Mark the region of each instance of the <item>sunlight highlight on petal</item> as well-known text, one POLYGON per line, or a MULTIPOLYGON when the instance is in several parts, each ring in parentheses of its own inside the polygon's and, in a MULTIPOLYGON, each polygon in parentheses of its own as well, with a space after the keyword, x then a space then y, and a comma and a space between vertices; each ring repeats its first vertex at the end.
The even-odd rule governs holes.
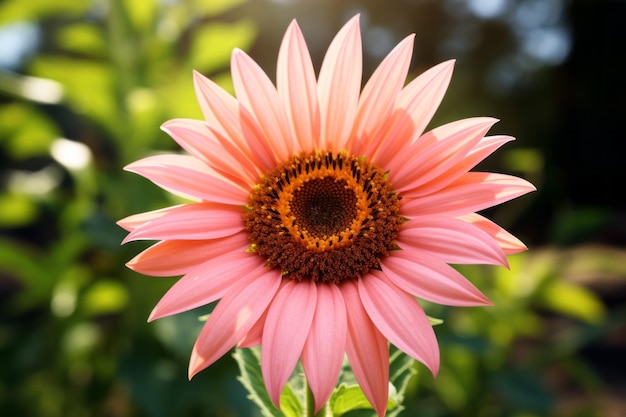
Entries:
POLYGON ((140 160, 126 166, 125 170, 141 175, 162 188, 180 196, 205 201, 242 206, 247 202, 247 191, 209 168, 206 164, 194 157, 182 155, 157 155, 140 160))
POLYGON ((189 365, 189 378, 207 367, 222 356, 236 344, 252 327, 267 308, 280 284, 280 276, 272 271, 267 271, 259 276, 245 276, 234 285, 223 297, 209 317, 198 337, 193 349, 189 365))
POLYGON ((318 79, 318 93, 321 116, 321 130, 318 148, 336 151, 341 151, 352 129, 357 110, 359 94, 361 86, 362 60, 362 53, 361 38, 359 28, 359 16, 357 15, 350 20, 338 33, 329 47, 321 67, 318 79))
POLYGON ((207 203, 196 203, 177 206, 159 213, 159 217, 142 224, 131 231, 123 241, 124 243, 135 240, 198 240, 219 238, 232 235, 243 230, 241 215, 241 208, 226 205, 207 203))
POLYGON ((254 256, 246 256, 236 250, 213 258, 191 270, 174 284, 161 299, 153 309, 148 319, 150 321, 189 310, 215 301, 222 297, 237 282, 246 274, 256 278, 265 272, 262 262, 254 256))
POLYGON ((299 27, 294 19, 288 27, 279 51, 277 69, 277 89, 291 121, 295 140, 299 140, 299 149, 309 151, 315 149, 315 142, 320 134, 320 115, 317 97, 315 73, 309 52, 299 27))

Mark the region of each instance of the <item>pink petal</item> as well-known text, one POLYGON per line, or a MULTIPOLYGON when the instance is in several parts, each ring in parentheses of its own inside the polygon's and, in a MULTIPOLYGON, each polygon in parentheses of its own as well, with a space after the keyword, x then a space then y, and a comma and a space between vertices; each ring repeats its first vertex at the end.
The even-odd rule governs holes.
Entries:
POLYGON ((194 71, 194 84, 197 97, 202 111, 210 127, 216 131, 219 135, 229 139, 240 149, 244 152, 249 152, 249 159, 255 161, 260 171, 265 172, 275 167, 277 161, 274 156, 270 145, 264 137, 252 114, 233 97, 212 81, 194 71))
POLYGON ((184 149, 196 157, 204 161, 212 168, 234 182, 247 189, 254 185, 258 180, 260 172, 249 150, 239 148, 236 143, 223 136, 212 129, 205 122, 188 119, 173 119, 163 124, 160 128, 169 135, 184 149))
POLYGON ((442 261, 435 258, 428 257, 419 251, 407 246, 404 250, 393 251, 383 262, 382 271, 393 283, 405 291, 418 297, 439 304, 455 306, 470 306, 491 305, 490 301, 460 273, 442 261))
POLYGON ((160 216, 140 225, 129 233, 122 243, 137 240, 193 240, 214 239, 232 235, 243 230, 242 208, 208 202, 206 203, 188 204, 169 208, 160 212, 160 216))
MULTIPOLYGON (((400 176, 394 176, 394 181, 398 178, 406 184, 406 188, 414 188, 412 192, 416 195, 425 195, 430 194, 446 186, 468 172, 471 169, 505 143, 515 139, 509 136, 488 136, 482 138, 470 152, 461 160, 447 166, 441 174, 427 182, 421 181, 410 184, 400 176)), ((402 186, 398 186, 397 189, 399 192, 402 186)))
POLYGON ((319 411, 328 400, 334 388, 341 370, 345 350, 347 329, 346 309, 343 297, 338 287, 334 284, 317 284, 318 291, 316 308, 310 331, 302 353, 302 362, 304 371, 315 400, 315 414, 319 411))
POLYGON ((343 149, 353 126, 356 113, 361 86, 362 66, 362 50, 359 26, 359 16, 357 15, 344 25, 331 43, 323 61, 318 78, 318 96, 321 115, 321 135, 317 148, 339 152, 343 149))
MULTIPOLYGON (((412 191, 417 195, 426 195, 435 192, 465 174, 471 169, 501 146, 515 138, 508 136, 488 136, 481 139, 476 145, 463 159, 448 167, 446 171, 439 176, 426 183, 419 184, 419 189, 416 188, 412 191)), ((413 185, 406 185, 410 188, 413 185)), ((399 191, 401 187, 396 188, 399 191)), ((393 178, 398 178, 398 175, 393 178)))
POLYGON ((444 188, 430 195, 413 197, 419 193, 419 189, 407 191, 403 193, 404 200, 401 209, 403 215, 410 218, 420 215, 441 214, 456 216, 478 211, 497 205, 523 195, 536 189, 531 183, 520 178, 504 174, 477 172, 468 172, 444 188))
POLYGON ((293 20, 286 31, 278 54, 277 73, 277 90, 292 124, 292 128, 301 150, 306 151, 314 151, 315 143, 319 137, 320 123, 320 117, 317 97, 315 73, 308 49, 300 29, 295 20, 293 20))
POLYGON ((264 134, 265 140, 274 150, 276 158, 281 161, 286 161, 293 154, 297 144, 292 135, 284 108, 278 96, 276 89, 263 70, 249 56, 239 49, 235 49, 232 54, 231 65, 232 78, 238 100, 251 112, 264 134))
POLYGON ((359 295, 366 311, 376 326, 390 342, 413 358, 425 364, 435 376, 438 372, 440 362, 438 344, 432 326, 418 302, 409 294, 398 288, 392 283, 379 271, 373 271, 358 281, 359 295))
MULTIPOLYGON (((388 117, 397 95, 401 90, 405 82, 410 63, 413 50, 413 43, 415 35, 410 35, 395 47, 381 63, 366 84, 361 94, 353 132, 353 136, 361 141, 368 142, 388 117)), ((362 146, 366 155, 368 148, 365 142, 362 146)))
POLYGON ((363 307, 358 291, 357 284, 351 281, 346 281, 341 285, 340 289, 344 297, 346 307, 348 331, 346 343, 346 352, 355 377, 363 392, 372 405, 375 411, 380 417, 384 416, 387 407, 389 383, 389 352, 387 340, 376 327, 363 307))
POLYGON ((433 67, 423 73, 402 89, 398 96, 391 115, 385 125, 387 129, 382 129, 370 143, 381 145, 376 149, 371 149, 368 155, 375 155, 371 160, 380 166, 389 167, 389 162, 391 158, 418 138, 427 126, 442 100, 450 81, 455 61, 450 60, 433 67))
POLYGON ((419 216, 404 223, 398 238, 398 243, 401 248, 410 246, 419 251, 448 263, 457 264, 496 264, 507 266, 506 256, 492 236, 480 229, 461 220, 450 217, 433 215, 431 216, 419 216))
POLYGON ((258 276, 247 275, 241 278, 218 303, 205 324, 197 339, 193 349, 189 365, 189 378, 207 367, 222 356, 229 350, 245 335, 264 312, 276 293, 281 281, 280 275, 271 270, 266 269, 262 275, 258 276))
POLYGON ((232 236, 223 238, 203 241, 172 240, 159 242, 140 253, 125 265, 135 271, 146 275, 157 276, 173 276, 185 274, 194 268, 210 259, 228 252, 235 251, 241 252, 251 245, 245 233, 239 233, 232 236))
POLYGON ((420 136, 430 122, 434 114, 438 108, 447 90, 452 76, 455 60, 449 60, 435 66, 426 71, 407 85, 399 94, 396 104, 396 108, 406 109, 412 117, 415 122, 414 131, 414 141, 420 136))
POLYGON ((306 281, 298 282, 288 279, 280 289, 269 308, 263 332, 262 343, 261 362, 263 377, 269 396, 278 408, 280 395, 283 388, 294 369, 302 352, 311 324, 316 307, 317 289, 313 281, 306 281))
POLYGON ((166 293, 156 305, 150 315, 148 321, 152 321, 167 316, 190 310, 217 300, 225 295, 230 288, 245 277, 252 279, 261 276, 266 270, 260 257, 243 252, 229 252, 212 259, 194 268, 176 282, 166 293))
POLYGON ((225 178, 210 168, 202 161, 192 156, 180 155, 157 155, 139 160, 126 166, 125 170, 138 174, 148 179, 160 187, 177 195, 194 199, 241 206, 247 204, 249 191, 225 178))
POLYGON ((498 244, 507 255, 519 253, 528 249, 525 244, 501 227, 482 216, 476 213, 472 213, 463 216, 459 216, 458 218, 480 228, 482 230, 491 236, 498 244))
MULTIPOLYGON (((262 341, 263 330, 265 323, 267 315, 267 309, 264 313, 251 328, 248 332, 237 345, 238 347, 243 348, 247 348, 256 346, 261 345, 262 341)), ((277 276, 281 275, 276 272, 277 276)))
POLYGON ((394 167, 390 171, 390 178, 396 191, 401 193, 408 189, 412 190, 416 193, 427 194, 421 189, 415 190, 424 184, 430 182, 436 182, 438 188, 442 188, 460 175, 451 176, 447 173, 457 165, 480 141, 491 127, 496 123, 497 119, 483 117, 456 121, 434 129, 423 135, 404 152, 398 152, 389 163, 389 167, 394 167))
POLYGON ((146 223, 151 221, 162 217, 173 211, 177 210, 185 205, 177 205, 156 210, 132 215, 118 221, 117 224, 121 227, 128 231, 133 231, 146 223))
POLYGON ((480 140, 478 144, 467 155, 462 162, 459 163, 455 169, 461 169, 466 172, 468 171, 482 161, 500 147, 506 143, 507 143, 516 139, 514 137, 503 135, 498 135, 494 136, 486 136, 480 140))

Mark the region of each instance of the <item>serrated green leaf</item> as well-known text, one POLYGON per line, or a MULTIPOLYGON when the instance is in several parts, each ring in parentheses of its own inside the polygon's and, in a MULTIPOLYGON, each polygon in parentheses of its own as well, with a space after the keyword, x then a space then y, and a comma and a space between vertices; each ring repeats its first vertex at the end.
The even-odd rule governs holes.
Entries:
POLYGON ((301 400, 288 383, 284 388, 281 394, 280 399, 280 411, 287 417, 301 417, 303 414, 303 409, 301 400))
POLYGON ((412 358, 394 346, 390 346, 390 381, 396 389, 398 397, 401 400, 408 384, 411 378, 417 374, 416 366, 416 361, 412 358))
POLYGON ((234 352, 233 356, 237 363, 241 374, 239 380, 249 393, 248 398, 254 402, 259 408, 263 416, 268 417, 286 417, 281 411, 277 409, 269 397, 264 385, 260 363, 260 352, 258 348, 251 348, 249 349, 238 349, 234 352))
POLYGON ((404 408, 402 405, 406 390, 412 378, 417 374, 416 361, 412 358, 391 344, 390 349, 390 383, 394 389, 390 389, 389 395, 388 410, 387 416, 392 417, 398 415, 404 408))
POLYGON ((330 403, 333 416, 338 417, 350 411, 358 409, 372 409, 371 405, 358 385, 350 385, 352 386, 341 385, 340 387, 336 388, 331 397, 330 403))
MULTIPOLYGON (((402 402, 404 399, 404 395, 411 379, 417 374, 416 365, 416 361, 392 345, 390 347, 390 373, 389 394, 387 408, 388 412, 387 415, 392 417, 398 415, 403 409, 402 402)), ((333 393, 329 401, 334 416, 339 416, 350 412, 350 417, 373 417, 376 415, 371 405, 358 385, 354 383, 346 382, 353 380, 351 369, 343 367, 341 378, 342 383, 333 393)))

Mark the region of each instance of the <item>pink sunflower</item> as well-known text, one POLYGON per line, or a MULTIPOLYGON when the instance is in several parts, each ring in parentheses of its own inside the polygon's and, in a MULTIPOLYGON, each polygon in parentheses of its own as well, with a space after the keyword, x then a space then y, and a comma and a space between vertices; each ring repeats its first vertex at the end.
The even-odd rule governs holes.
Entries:
POLYGON ((413 35, 406 38, 388 54, 361 91, 362 51, 358 17, 354 17, 341 29, 329 47, 317 79, 305 41, 295 20, 288 28, 278 54, 276 86, 251 58, 238 49, 232 53, 231 67, 236 98, 199 73, 194 74, 195 90, 205 120, 174 119, 161 127, 189 154, 152 156, 127 165, 126 170, 142 175, 157 185, 193 202, 131 216, 118 223, 130 232, 124 241, 159 240, 128 263, 132 270, 154 276, 183 275, 155 306, 149 321, 185 311, 219 300, 195 342, 189 365, 190 378, 235 347, 261 346, 261 365, 268 394, 277 406, 281 392, 299 360, 314 397, 317 412, 327 401, 337 381, 345 353, 359 384, 378 414, 383 416, 387 405, 389 372, 389 342, 437 373, 440 353, 434 331, 416 298, 454 306, 488 306, 489 300, 449 264, 507 264, 506 255, 526 250, 522 242, 476 212, 533 191, 535 187, 523 179, 502 174, 468 171, 513 137, 484 135, 497 120, 483 117, 455 121, 424 133, 449 84, 454 61, 443 62, 404 86, 413 49, 413 35))

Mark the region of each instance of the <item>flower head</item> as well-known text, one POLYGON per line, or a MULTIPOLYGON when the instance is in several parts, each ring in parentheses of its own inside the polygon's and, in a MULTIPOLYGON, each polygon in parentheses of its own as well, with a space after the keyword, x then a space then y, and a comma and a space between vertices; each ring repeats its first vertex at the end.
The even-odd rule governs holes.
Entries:
POLYGON ((300 359, 318 409, 327 401, 337 380, 345 353, 362 389, 379 415, 386 413, 389 373, 388 341, 437 373, 440 354, 433 329, 415 297, 446 305, 469 306, 490 304, 486 297, 449 264, 478 263, 506 265, 506 255, 526 250, 522 242, 476 212, 533 191, 532 184, 508 175, 468 171, 512 137, 484 135, 497 120, 490 118, 472 118, 453 122, 424 133, 447 88, 452 73, 453 61, 441 63, 404 86, 413 49, 413 35, 406 38, 386 57, 361 91, 362 48, 357 16, 341 29, 328 49, 317 80, 305 41, 295 20, 287 30, 278 55, 276 87, 254 61, 240 50, 234 50, 231 63, 236 99, 201 74, 194 73, 195 89, 205 120, 176 119, 166 122, 162 127, 189 155, 162 155, 145 158, 125 167, 173 193, 193 200, 189 203, 128 217, 118 223, 130 232, 125 240, 159 240, 128 263, 129 268, 151 276, 183 275, 154 308, 150 321, 220 300, 197 338, 190 361, 190 377, 205 368, 234 347, 261 345, 263 378, 274 404, 300 359))

